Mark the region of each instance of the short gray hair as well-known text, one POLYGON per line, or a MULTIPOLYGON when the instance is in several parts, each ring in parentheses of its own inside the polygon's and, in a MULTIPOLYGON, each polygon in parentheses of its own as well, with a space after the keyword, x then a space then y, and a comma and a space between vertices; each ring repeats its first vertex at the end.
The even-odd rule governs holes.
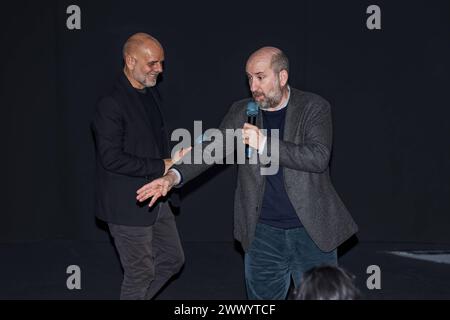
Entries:
POLYGON ((276 53, 272 56, 271 62, 271 66, 274 72, 277 73, 281 72, 282 70, 286 70, 289 74, 289 60, 288 58, 283 51, 280 50, 280 52, 276 53))

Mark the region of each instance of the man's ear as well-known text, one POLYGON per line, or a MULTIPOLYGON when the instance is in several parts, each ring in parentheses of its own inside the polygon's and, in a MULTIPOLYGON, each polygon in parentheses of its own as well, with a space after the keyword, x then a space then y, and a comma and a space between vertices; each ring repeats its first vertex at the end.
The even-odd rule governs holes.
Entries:
POLYGON ((282 70, 281 72, 280 70, 279 77, 279 81, 281 86, 283 87, 287 84, 289 76, 288 72, 286 70, 282 70))
POLYGON ((127 66, 128 69, 130 70, 134 70, 136 63, 136 59, 130 55, 126 55, 125 62, 127 66))

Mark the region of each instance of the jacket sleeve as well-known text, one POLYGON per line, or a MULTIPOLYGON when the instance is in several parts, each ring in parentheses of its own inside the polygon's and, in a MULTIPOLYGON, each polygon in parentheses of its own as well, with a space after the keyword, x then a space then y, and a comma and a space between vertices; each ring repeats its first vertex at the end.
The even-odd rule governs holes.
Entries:
POLYGON ((123 119, 122 112, 118 105, 112 97, 105 97, 98 103, 92 127, 96 144, 97 154, 103 167, 107 170, 119 174, 137 177, 145 177, 149 179, 153 179, 163 175, 165 167, 162 159, 142 157, 132 155, 124 151, 124 147, 125 125, 123 119))
MULTIPOLYGON (((235 146, 231 141, 227 141, 227 137, 226 132, 227 129, 234 129, 236 125, 235 123, 236 115, 236 109, 238 106, 237 104, 233 104, 223 119, 218 129, 220 131, 223 138, 221 141, 223 147, 223 151, 222 156, 225 158, 232 153, 234 153, 234 148, 227 148, 227 144, 235 146)), ((200 164, 192 164, 185 164, 175 165, 173 168, 177 170, 181 177, 181 184, 177 185, 180 187, 187 182, 193 179, 205 171, 209 168, 213 166, 213 164, 208 164, 204 163, 200 164)), ((209 142, 203 142, 202 147, 203 149, 209 145, 209 142)))
MULTIPOLYGON (((328 169, 332 146, 332 121, 330 105, 324 100, 311 104, 312 111, 309 113, 306 128, 305 139, 303 143, 297 144, 291 142, 279 140, 279 152, 271 152, 271 161, 274 161, 283 167, 301 171, 317 173, 321 173, 328 169)), ((271 151, 272 140, 268 137, 266 148, 271 151)))

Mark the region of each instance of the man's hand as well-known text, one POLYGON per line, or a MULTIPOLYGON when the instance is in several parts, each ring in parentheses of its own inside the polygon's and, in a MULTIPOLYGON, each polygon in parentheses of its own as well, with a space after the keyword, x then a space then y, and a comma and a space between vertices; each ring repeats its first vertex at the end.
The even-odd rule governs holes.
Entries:
POLYGON ((166 175, 171 167, 179 161, 187 154, 191 151, 192 147, 190 147, 185 149, 183 148, 176 152, 171 159, 164 159, 165 168, 164 175, 166 175))
POLYGON ((144 201, 151 197, 153 198, 149 204, 149 207, 152 207, 155 202, 162 196, 166 196, 167 194, 172 188, 175 184, 177 180, 176 174, 172 172, 168 172, 167 174, 160 178, 156 179, 149 183, 145 185, 137 191, 137 199, 140 203, 144 201))
POLYGON ((245 122, 243 129, 243 143, 257 150, 259 150, 264 147, 267 138, 266 137, 259 128, 253 125, 246 123, 245 122))

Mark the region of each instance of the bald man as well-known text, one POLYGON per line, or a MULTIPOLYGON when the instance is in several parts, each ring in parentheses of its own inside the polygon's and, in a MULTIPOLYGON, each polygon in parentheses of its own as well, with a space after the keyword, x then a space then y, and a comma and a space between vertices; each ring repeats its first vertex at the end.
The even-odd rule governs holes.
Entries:
POLYGON ((167 173, 173 164, 182 154, 175 155, 174 160, 170 158, 169 142, 161 111, 161 102, 155 87, 159 74, 163 72, 164 51, 160 43, 149 34, 139 33, 130 37, 123 47, 124 68, 113 90, 99 101, 92 127, 95 139, 96 151, 96 216, 107 223, 122 264, 124 275, 120 299, 151 299, 172 276, 179 272, 184 262, 184 256, 174 218, 168 201, 177 206, 177 199, 174 195, 160 199, 156 206, 150 207, 135 200, 137 187, 167 173))
MULTIPOLYGON (((322 264, 337 265, 337 247, 357 231, 357 226, 331 184, 329 172, 329 163, 332 147, 332 124, 330 104, 320 96, 292 88, 288 85, 289 73, 289 60, 281 50, 273 47, 264 47, 252 54, 248 60, 246 70, 249 86, 253 99, 245 99, 234 103, 220 125, 220 130, 243 128, 242 142, 257 150, 251 156, 258 158, 254 165, 248 163, 238 166, 238 180, 235 195, 234 230, 235 238, 240 241, 245 252, 245 273, 248 299, 286 299, 292 278, 295 287, 299 286, 303 272, 322 264), (270 175, 263 175, 260 169, 266 165, 259 160, 268 149, 271 153, 271 161, 280 165, 277 173, 270 175), (260 107, 255 126, 247 123, 246 107, 253 100, 260 107), (267 129, 267 136, 261 129, 267 129), (277 150, 271 147, 278 145, 277 150)), ((174 186, 180 183, 180 179, 172 172, 138 189, 137 199, 142 202, 151 197, 153 201, 166 194, 174 186)), ((207 164, 196 165, 182 164, 173 167, 180 173, 183 185, 208 168, 207 164)))

